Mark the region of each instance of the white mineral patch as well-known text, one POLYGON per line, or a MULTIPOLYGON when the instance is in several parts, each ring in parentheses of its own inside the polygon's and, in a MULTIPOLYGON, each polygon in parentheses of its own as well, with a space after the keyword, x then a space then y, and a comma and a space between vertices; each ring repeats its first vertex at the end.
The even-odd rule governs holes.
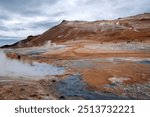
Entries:
POLYGON ((110 81, 113 83, 122 83, 123 81, 130 80, 129 78, 123 77, 111 77, 113 78, 109 78, 109 82, 110 81))

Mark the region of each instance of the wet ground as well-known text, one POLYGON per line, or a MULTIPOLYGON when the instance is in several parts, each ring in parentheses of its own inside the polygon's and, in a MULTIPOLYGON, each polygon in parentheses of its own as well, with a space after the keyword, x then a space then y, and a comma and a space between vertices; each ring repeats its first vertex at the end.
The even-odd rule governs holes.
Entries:
MULTIPOLYGON (((99 100, 106 100, 110 99, 115 100, 121 99, 125 100, 132 99, 150 99, 150 57, 149 48, 148 44, 144 45, 140 44, 131 44, 121 47, 125 44, 118 44, 116 47, 116 44, 105 44, 101 47, 101 46, 97 44, 94 46, 95 43, 90 45, 75 45, 69 43, 69 48, 67 44, 63 46, 33 48, 13 49, 4 50, 9 58, 19 61, 31 64, 31 65, 35 62, 39 62, 42 66, 40 71, 47 72, 47 66, 42 65, 46 63, 59 68, 58 71, 64 71, 59 74, 55 74, 45 75, 41 77, 23 76, 16 76, 20 79, 14 77, 10 78, 6 76, 0 77, 0 99, 76 99, 99 100), (19 87, 17 92, 15 94, 15 89, 19 87), (20 96, 23 91, 24 94, 21 98, 20 96), (104 47, 108 45, 108 48, 104 47), (31 78, 33 80, 27 80, 31 78)), ((50 70, 50 74, 52 72, 54 73, 55 71, 50 70)))
POLYGON ((60 82, 55 83, 54 88, 59 95, 61 95, 61 97, 63 97, 67 99, 79 99, 96 100, 111 100, 116 99, 114 100, 123 99, 128 99, 130 98, 126 98, 119 96, 118 96, 112 93, 108 92, 104 92, 96 91, 88 89, 88 86, 87 85, 83 80, 81 76, 82 75, 72 75, 64 79, 59 81, 60 82))
POLYGON ((110 59, 105 59, 79 60, 63 61, 64 66, 68 69, 72 69, 75 73, 72 75, 68 76, 56 83, 55 84, 54 86, 59 95, 63 96, 67 99, 120 99, 150 99, 150 89, 149 85, 150 81, 150 74, 149 72, 150 68, 149 64, 149 60, 128 58, 127 60, 122 58, 111 59, 109 58, 110 59), (134 61, 131 60, 133 59, 134 61))

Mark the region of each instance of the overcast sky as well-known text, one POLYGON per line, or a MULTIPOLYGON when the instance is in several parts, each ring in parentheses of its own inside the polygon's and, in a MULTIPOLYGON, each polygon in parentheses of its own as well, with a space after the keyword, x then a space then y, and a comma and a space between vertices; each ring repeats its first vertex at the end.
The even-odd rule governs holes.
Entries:
POLYGON ((141 13, 150 12, 150 0, 0 0, 0 39, 11 39, 9 38, 15 39, 17 38, 22 39, 28 36, 29 35, 34 35, 39 34, 45 31, 51 27, 61 22, 63 19, 68 20, 86 20, 90 21, 104 19, 111 19, 133 15, 141 13))

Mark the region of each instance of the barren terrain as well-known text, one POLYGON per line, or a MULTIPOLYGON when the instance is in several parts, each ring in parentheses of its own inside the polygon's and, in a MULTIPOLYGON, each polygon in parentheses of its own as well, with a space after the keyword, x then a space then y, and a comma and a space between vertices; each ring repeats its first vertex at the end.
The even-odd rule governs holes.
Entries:
POLYGON ((6 54, 9 59, 15 60, 30 64, 34 63, 32 62, 45 63, 59 67, 61 67, 65 70, 63 74, 49 75, 41 77, 23 76, 7 77, 9 76, 0 76, 0 99, 150 99, 150 13, 109 21, 82 22, 78 21, 64 21, 59 25, 50 29, 44 33, 40 35, 36 36, 31 36, 24 40, 12 45, 8 46, 3 46, 2 49, 6 54))

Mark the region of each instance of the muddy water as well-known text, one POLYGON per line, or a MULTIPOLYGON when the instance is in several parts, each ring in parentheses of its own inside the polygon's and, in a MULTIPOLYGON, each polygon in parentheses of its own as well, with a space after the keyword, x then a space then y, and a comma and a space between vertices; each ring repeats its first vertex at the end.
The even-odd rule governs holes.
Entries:
POLYGON ((81 75, 72 75, 70 76, 65 79, 58 82, 54 85, 54 87, 59 94, 61 96, 72 99, 79 99, 96 100, 104 100, 104 99, 106 100, 117 99, 115 100, 120 99, 127 99, 120 96, 118 96, 112 93, 101 92, 90 90, 87 88, 87 84, 86 83, 82 81, 82 79, 81 75))
POLYGON ((139 63, 144 64, 150 64, 150 61, 148 60, 142 60, 144 61, 140 61, 139 63))

